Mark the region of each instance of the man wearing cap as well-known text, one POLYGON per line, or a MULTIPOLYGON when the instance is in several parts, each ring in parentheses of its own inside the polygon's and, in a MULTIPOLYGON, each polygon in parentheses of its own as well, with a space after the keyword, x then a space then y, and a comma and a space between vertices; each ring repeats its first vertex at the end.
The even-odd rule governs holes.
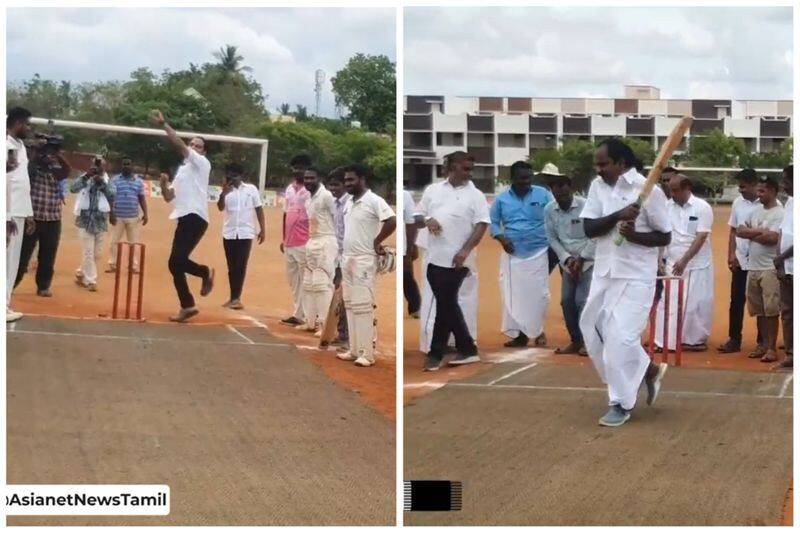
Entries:
MULTIPOLYGON (((672 172, 669 184, 671 198, 667 206, 672 228, 671 242, 666 248, 666 270, 668 275, 684 279, 683 304, 683 326, 682 341, 683 349, 691 351, 705 351, 713 319, 714 277, 710 238, 713 221, 712 208, 708 203, 692 194, 692 183, 686 175, 672 172)), ((670 288, 668 349, 675 350, 678 315, 678 288, 676 283, 672 283, 670 288)), ((663 348, 664 301, 662 298, 657 309, 655 344, 663 348)))
POLYGON ((492 237, 500 243, 504 251, 500 259, 500 271, 499 275, 501 298, 503 303, 502 332, 512 339, 505 343, 506 347, 526 347, 530 338, 535 339, 542 334, 545 315, 549 304, 548 263, 548 241, 544 218, 545 207, 554 198, 546 188, 532 184, 533 175, 530 164, 518 160, 510 168, 512 186, 508 190, 495 198, 490 211, 492 237))
POLYGON ((545 207, 545 221, 550 247, 557 255, 562 279, 561 306, 565 322, 570 338, 570 345, 554 350, 558 354, 574 354, 587 355, 579 323, 580 316, 589 293, 594 264, 595 242, 587 237, 580 216, 586 200, 573 194, 571 180, 566 175, 549 179, 550 188, 555 200, 545 207))

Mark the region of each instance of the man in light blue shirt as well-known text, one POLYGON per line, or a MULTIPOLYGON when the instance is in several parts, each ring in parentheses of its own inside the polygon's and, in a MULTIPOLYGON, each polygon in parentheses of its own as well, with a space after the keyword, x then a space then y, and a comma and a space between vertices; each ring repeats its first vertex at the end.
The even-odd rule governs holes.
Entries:
POLYGON ((490 211, 491 225, 491 234, 502 246, 505 252, 500 259, 500 286, 503 303, 502 332, 512 339, 504 345, 510 347, 525 347, 531 337, 535 339, 539 346, 543 335, 543 322, 549 301, 548 270, 548 240, 544 220, 545 206, 554 198, 546 188, 532 184, 533 175, 531 166, 527 162, 519 161, 512 165, 510 171, 512 184, 509 190, 496 197, 490 211))
POLYGON ((574 354, 587 355, 579 325, 580 315, 587 299, 591 282, 594 260, 595 242, 586 236, 580 216, 586 200, 573 194, 571 180, 566 176, 550 178, 549 184, 555 199, 546 206, 545 213, 546 227, 550 246, 557 255, 562 278, 561 305, 565 322, 570 338, 570 345, 555 350, 559 354, 574 354))

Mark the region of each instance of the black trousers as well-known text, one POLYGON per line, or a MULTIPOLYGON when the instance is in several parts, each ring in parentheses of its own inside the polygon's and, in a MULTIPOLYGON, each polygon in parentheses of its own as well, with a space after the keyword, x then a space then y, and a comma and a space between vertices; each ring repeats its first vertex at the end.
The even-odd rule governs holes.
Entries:
POLYGON ((420 291, 414 277, 413 266, 413 262, 409 261, 404 261, 403 266, 403 286, 404 296, 407 302, 409 315, 419 311, 421 306, 421 300, 420 291))
POLYGON ((223 239, 223 243, 226 259, 228 271, 228 277, 230 289, 230 300, 236 300, 240 299, 246 274, 247 265, 252 245, 252 239, 223 239))
POLYGON ((443 355, 451 333, 455 336, 456 348, 459 353, 465 355, 473 355, 477 354, 477 348, 470 334, 458 301, 459 290, 469 271, 467 267, 455 268, 447 268, 429 264, 427 268, 427 277, 436 301, 436 314, 429 355, 441 359, 443 355))
POLYGON ((192 213, 179 218, 174 236, 168 265, 173 278, 174 285, 180 301, 181 308, 187 308, 194 307, 195 301, 189 289, 186 274, 202 278, 209 277, 210 271, 207 266, 195 263, 189 257, 206 231, 208 224, 203 218, 196 214, 192 213))
POLYGON ((552 274, 553 271, 558 264, 559 266, 559 261, 558 256, 551 246, 548 249, 548 274, 552 274))
MULTIPOLYGON (((732 272, 731 283, 731 295, 729 311, 729 338, 739 344, 741 344, 744 312, 746 302, 747 272, 738 268, 732 272)), ((757 334, 757 342, 759 346, 762 342, 762 335, 760 329, 757 334)))
MULTIPOLYGON (((49 290, 53 279, 55 262, 61 234, 61 220, 55 221, 36 221, 36 230, 30 235, 24 234, 22 243, 19 268, 15 282, 15 287, 20 283, 26 272, 34 249, 38 242, 37 269, 35 278, 38 291, 49 290)), ((19 231, 25 231, 21 227, 19 231)))

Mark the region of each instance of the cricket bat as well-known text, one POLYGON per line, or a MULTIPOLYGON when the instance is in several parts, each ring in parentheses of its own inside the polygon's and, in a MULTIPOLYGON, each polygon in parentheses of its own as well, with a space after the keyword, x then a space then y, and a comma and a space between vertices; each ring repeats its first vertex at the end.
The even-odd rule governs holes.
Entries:
MULTIPOLYGON (((693 119, 688 116, 683 116, 672 130, 661 148, 649 172, 645 183, 635 203, 638 207, 642 206, 655 186, 659 181, 663 170, 667 165, 675 150, 692 124, 693 119)), ((621 245, 625 238, 620 233, 615 240, 615 245, 621 245)))
POLYGON ((324 348, 331 344, 338 337, 338 326, 339 318, 344 311, 343 294, 341 284, 335 289, 328 312, 322 327, 322 333, 320 339, 320 347, 324 348))

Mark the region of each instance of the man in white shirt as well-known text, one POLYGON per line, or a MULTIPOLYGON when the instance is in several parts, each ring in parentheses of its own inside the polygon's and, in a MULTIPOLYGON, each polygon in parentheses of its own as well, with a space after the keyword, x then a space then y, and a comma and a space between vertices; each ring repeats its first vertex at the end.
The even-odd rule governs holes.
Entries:
POLYGON ((203 236, 208 226, 208 189, 211 166, 206 156, 206 145, 204 139, 197 137, 192 138, 187 146, 170 125, 166 123, 160 110, 154 110, 151 118, 153 123, 165 130, 169 143, 183 159, 183 163, 178 169, 170 187, 166 173, 161 175, 160 184, 163 198, 168 203, 174 201, 174 209, 169 218, 178 220, 173 240, 171 254, 169 260, 169 267, 180 302, 181 308, 178 314, 169 318, 172 322, 185 322, 199 313, 194 298, 189 289, 186 274, 202 278, 201 296, 207 296, 213 288, 214 269, 194 262, 189 257, 203 236))
POLYGON ((305 323, 302 288, 306 257, 306 247, 309 237, 309 222, 306 207, 306 202, 310 195, 304 184, 304 177, 306 169, 312 166, 311 158, 305 154, 298 154, 291 159, 290 164, 292 175, 292 181, 287 187, 284 194, 284 209, 280 250, 284 257, 286 274, 292 294, 293 302, 293 315, 281 320, 283 324, 296 327, 304 327, 305 323))
MULTIPOLYGON (((736 176, 739 186, 740 196, 735 199, 731 208, 731 213, 728 224, 730 228, 728 250, 728 265, 731 272, 731 280, 729 316, 729 329, 728 340, 717 348, 722 353, 736 353, 741 350, 743 321, 746 298, 748 263, 748 256, 750 241, 737 236, 736 231, 739 226, 748 222, 753 211, 760 205, 758 200, 756 191, 758 182, 757 173, 752 169, 743 169, 736 176)), ((762 333, 759 328, 757 339, 757 344, 762 345, 762 333)))
POLYGON ((14 322, 24 315, 11 309, 11 297, 18 272, 24 231, 30 235, 35 229, 30 191, 30 180, 28 172, 28 153, 23 141, 31 132, 30 122, 31 112, 21 107, 16 107, 9 110, 7 116, 7 195, 6 204, 7 254, 7 312, 6 316, 7 322, 14 322))
MULTIPOLYGON (((673 173, 669 182, 670 198, 668 209, 672 230, 671 242, 666 250, 666 270, 669 275, 684 278, 682 347, 689 351, 705 351, 713 319, 714 277, 710 238, 713 221, 713 211, 708 203, 692 194, 692 183, 686 175, 673 173)), ((670 289, 670 311, 668 339, 668 347, 671 351, 676 349, 678 295, 677 284, 672 282, 670 289)), ((663 347, 664 302, 662 298, 657 309, 655 342, 658 347, 663 347)))
POLYGON ((394 232, 396 225, 396 216, 385 200, 367 188, 368 168, 359 164, 353 164, 345 168, 345 186, 351 198, 345 209, 345 231, 343 243, 342 270, 342 286, 349 333, 350 350, 336 356, 342 360, 354 361, 357 366, 367 367, 376 363, 374 355, 376 334, 375 323, 375 276, 377 268, 377 256, 386 253, 381 243, 394 232))
POLYGON ((230 299, 222 306, 237 310, 243 309, 241 296, 253 239, 257 238, 259 244, 263 244, 265 237, 265 224, 261 194, 255 185, 243 181, 244 168, 239 163, 231 163, 225 166, 226 178, 217 205, 224 215, 222 234, 227 266, 230 291, 230 299), (258 221, 258 232, 255 225, 258 221))
POLYGON ((418 230, 415 224, 414 214, 415 206, 411 193, 407 190, 403 190, 403 224, 401 227, 401 234, 403 253, 403 284, 404 296, 407 302, 409 315, 414 318, 419 318, 419 314, 421 303, 421 297, 419 288, 414 277, 413 262, 418 256, 416 241, 418 230))
POLYGON ((335 201, 331 192, 327 190, 321 182, 319 171, 311 166, 304 173, 304 185, 309 194, 306 205, 309 223, 309 239, 306 245, 306 260, 303 275, 302 295, 306 324, 304 328, 308 331, 316 331, 322 327, 330 306, 333 294, 335 273, 338 251, 335 229, 335 201))
POLYGON ((747 355, 751 358, 757 358, 766 363, 777 361, 776 347, 780 310, 780 288, 774 261, 778 254, 780 231, 783 220, 783 209, 777 200, 779 185, 775 178, 763 176, 759 180, 757 192, 761 205, 754 209, 749 220, 739 226, 736 231, 736 236, 750 241, 748 252, 747 299, 749 315, 756 317, 759 328, 763 336, 763 342, 747 355))
POLYGON ((641 335, 646 326, 654 295, 658 264, 658 247, 669 245, 671 228, 665 195, 660 187, 654 187, 641 208, 636 202, 646 179, 633 168, 635 158, 631 149, 621 140, 612 138, 602 142, 595 153, 594 164, 599 177, 593 180, 581 215, 587 237, 596 239, 594 271, 589 294, 579 323, 588 353, 608 391, 610 409, 599 421, 600 425, 611 427, 621 426, 628 420, 636 402, 639 387, 644 381, 648 390, 647 404, 652 405, 656 399, 667 364, 656 366, 651 362, 641 343, 641 335), (625 238, 619 246, 615 241, 619 233, 625 238))
MULTIPOLYGON (((452 333, 458 354, 449 364, 456 365, 479 362, 477 347, 467 325, 459 300, 459 292, 465 279, 477 271, 475 249, 490 224, 489 208, 483 193, 475 187, 470 178, 474 165, 474 158, 462 150, 447 155, 445 165, 449 177, 444 181, 430 185, 425 189, 415 217, 417 228, 427 228, 426 277, 434 296, 436 313, 430 343, 430 348, 426 356, 424 370, 435 371, 441 367, 445 349, 452 333)), ((426 327, 427 323, 423 316, 422 328, 426 327)))
POLYGON ((793 368, 793 362, 793 232, 793 164, 783 169, 782 182, 782 187, 788 198, 784 206, 784 215, 781 227, 779 253, 774 262, 780 284, 781 324, 783 331, 783 337, 785 352, 785 357, 777 366, 781 368, 793 368))

